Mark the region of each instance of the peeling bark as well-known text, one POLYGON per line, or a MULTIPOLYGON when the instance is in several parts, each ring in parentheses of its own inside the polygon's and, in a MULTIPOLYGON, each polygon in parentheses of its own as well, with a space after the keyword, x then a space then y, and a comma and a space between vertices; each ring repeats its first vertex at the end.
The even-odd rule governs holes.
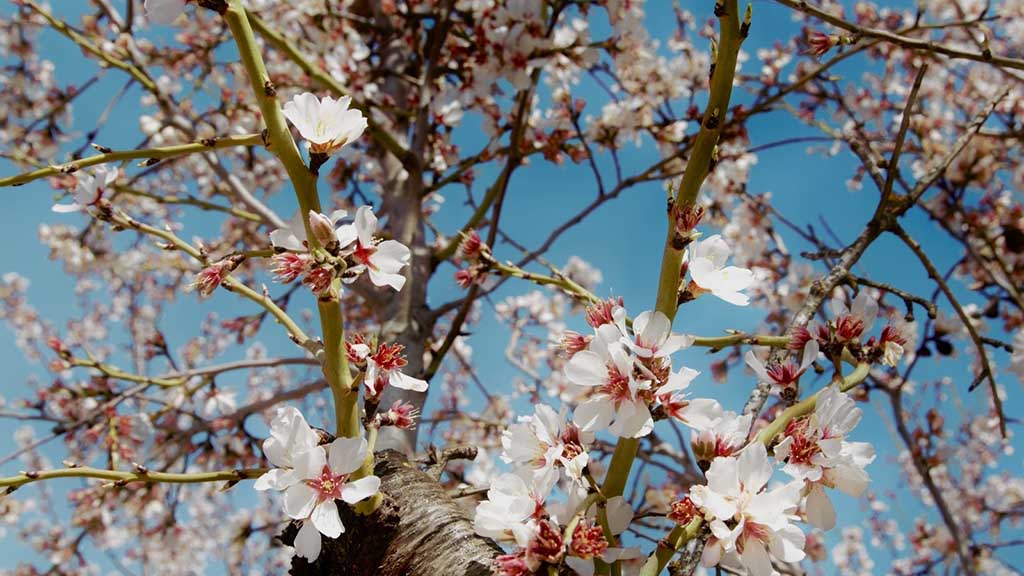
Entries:
MULTIPOLYGON (((381 490, 385 496, 384 502, 378 511, 369 516, 358 516, 348 506, 338 505, 346 531, 337 539, 322 539, 323 547, 320 557, 312 564, 298 557, 294 558, 290 573, 295 576, 329 575, 334 576, 490 576, 493 560, 503 551, 490 540, 476 535, 471 522, 438 482, 395 450, 377 452, 375 474, 382 479, 381 490)), ((290 545, 298 529, 293 524, 280 537, 283 542, 290 545)))

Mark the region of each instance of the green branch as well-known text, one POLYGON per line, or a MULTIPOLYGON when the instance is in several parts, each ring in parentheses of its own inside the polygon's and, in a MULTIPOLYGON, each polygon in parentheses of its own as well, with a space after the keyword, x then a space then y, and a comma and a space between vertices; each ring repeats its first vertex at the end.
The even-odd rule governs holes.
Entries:
POLYGON ((0 187, 19 186, 38 179, 61 174, 70 174, 84 168, 102 164, 134 159, 159 160, 216 149, 240 146, 262 146, 263 142, 261 135, 257 134, 205 139, 199 142, 146 149, 119 151, 109 151, 90 157, 72 161, 61 165, 50 166, 18 175, 0 179, 0 187))
POLYGON ((7 494, 25 484, 40 481, 59 478, 92 478, 108 480, 117 484, 123 484, 131 482, 160 483, 203 483, 223 481, 234 482, 245 479, 257 478, 266 472, 266 468, 227 470, 198 473, 173 473, 149 471, 140 466, 132 472, 83 467, 66 468, 43 471, 23 472, 15 476, 0 478, 0 487, 7 487, 7 494))

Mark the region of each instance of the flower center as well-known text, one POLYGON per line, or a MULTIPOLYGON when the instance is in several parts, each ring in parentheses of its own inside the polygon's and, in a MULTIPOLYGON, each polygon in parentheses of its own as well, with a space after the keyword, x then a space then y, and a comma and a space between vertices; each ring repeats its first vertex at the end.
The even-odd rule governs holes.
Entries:
POLYGON ((373 357, 374 362, 379 366, 382 371, 388 371, 401 368, 405 366, 407 362, 402 353, 404 350, 404 345, 398 344, 391 344, 381 343, 374 354, 373 357))
POLYGON ((607 396, 617 404, 627 400, 632 400, 632 394, 630 389, 628 376, 621 374, 614 365, 608 365, 608 376, 605 383, 600 387, 599 391, 607 396))
POLYGON ((307 484, 317 492, 319 500, 323 501, 340 499, 343 485, 344 485, 348 475, 344 474, 334 474, 326 464, 319 477, 307 481, 307 484))
POLYGON ((370 260, 377 250, 376 246, 365 246, 360 242, 356 241, 357 245, 352 257, 359 263, 367 266, 372 269, 376 270, 377 268, 370 260))
POLYGON ((789 462, 797 464, 810 464, 811 460, 820 450, 816 439, 809 436, 808 432, 809 422, 806 418, 789 422, 784 433, 792 439, 789 455, 789 462))

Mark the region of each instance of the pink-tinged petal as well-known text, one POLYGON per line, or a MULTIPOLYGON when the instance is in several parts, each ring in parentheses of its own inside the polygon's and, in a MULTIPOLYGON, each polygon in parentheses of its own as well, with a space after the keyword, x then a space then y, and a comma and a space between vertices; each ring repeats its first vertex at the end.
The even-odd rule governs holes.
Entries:
POLYGON ((575 409, 573 423, 581 429, 588 432, 607 429, 615 415, 614 408, 610 402, 598 399, 592 399, 581 404, 575 409))
POLYGON ((401 291, 407 279, 402 274, 394 273, 388 273, 369 268, 369 275, 372 283, 379 287, 389 286, 396 291, 401 291))
POLYGON ((336 503, 332 500, 328 500, 318 504, 314 509, 311 516, 312 523, 320 533, 329 538, 336 538, 345 531, 339 515, 336 503))
POLYGON ((377 249, 371 259, 373 263, 381 272, 388 273, 397 273, 408 263, 411 257, 411 252, 409 248, 400 242, 393 240, 386 240, 377 245, 377 249))
POLYGON ((724 550, 722 545, 716 540, 713 539, 706 544, 702 553, 701 564, 706 567, 710 567, 718 565, 721 561, 724 550))
POLYGON ((258 491, 274 490, 280 491, 285 489, 299 481, 292 470, 272 469, 267 472, 258 478, 254 484, 253 488, 258 491))
POLYGON ((607 517, 611 533, 617 535, 623 533, 629 528, 634 516, 634 511, 627 501, 621 496, 617 496, 607 500, 606 505, 607 517))
POLYGON ((428 383, 424 380, 408 376, 397 370, 391 370, 389 377, 389 384, 397 388, 419 392, 425 392, 428 387, 428 383))
POLYGON ((835 511, 828 495, 820 484, 811 484, 811 488, 807 496, 805 510, 808 522, 822 530, 829 531, 836 525, 836 516, 835 511))
POLYGON ((307 561, 312 562, 320 555, 322 543, 321 540, 321 534, 315 527, 311 521, 307 520, 302 523, 294 542, 294 546, 297 556, 305 558, 307 561))
POLYGON ((285 491, 284 508, 287 515, 292 518, 297 519, 303 519, 308 518, 315 508, 318 501, 318 497, 316 491, 312 488, 304 483, 298 483, 288 487, 285 491))
POLYGON ((752 538, 747 538, 741 554, 741 560, 752 576, 772 576, 773 572, 772 563, 767 551, 762 543, 752 538))
POLYGON ((357 210, 354 223, 359 241, 365 247, 373 246, 373 234, 377 231, 378 221, 371 206, 364 205, 357 210))
POLYGON ((608 370, 604 359, 598 354, 592 351, 586 350, 573 355, 565 368, 565 374, 569 381, 579 386, 599 386, 605 384, 608 374, 608 370))
POLYGON ((354 504, 372 496, 378 493, 381 482, 377 476, 367 476, 346 484, 342 487, 342 499, 347 503, 354 504))
POLYGON ((570 556, 565 558, 565 562, 568 567, 581 576, 592 576, 595 572, 594 562, 593 559, 586 559, 570 556))
POLYGON ((364 462, 368 449, 367 439, 360 437, 354 438, 338 437, 328 447, 329 456, 328 461, 332 472, 336 474, 348 474, 360 468, 364 462))
POLYGON ((806 538, 803 532, 797 526, 789 525, 775 532, 770 542, 770 549, 772 554, 779 559, 785 562, 798 562, 804 559, 806 555, 804 550, 806 538))

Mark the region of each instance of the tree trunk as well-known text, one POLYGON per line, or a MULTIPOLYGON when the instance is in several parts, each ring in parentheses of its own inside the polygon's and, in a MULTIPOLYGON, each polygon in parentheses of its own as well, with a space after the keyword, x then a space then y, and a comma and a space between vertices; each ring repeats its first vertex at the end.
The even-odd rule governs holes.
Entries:
MULTIPOLYGON (((493 561, 502 551, 493 541, 476 535, 471 522, 435 478, 420 469, 395 450, 386 450, 376 454, 375 474, 382 479, 381 490, 385 498, 380 510, 369 516, 358 516, 346 505, 340 503, 339 508, 346 531, 337 539, 322 538, 323 548, 318 559, 312 564, 296 556, 293 560, 290 573, 295 576, 331 575, 336 576, 490 576, 493 561)), ((279 538, 289 546, 298 530, 293 524, 279 538)))

